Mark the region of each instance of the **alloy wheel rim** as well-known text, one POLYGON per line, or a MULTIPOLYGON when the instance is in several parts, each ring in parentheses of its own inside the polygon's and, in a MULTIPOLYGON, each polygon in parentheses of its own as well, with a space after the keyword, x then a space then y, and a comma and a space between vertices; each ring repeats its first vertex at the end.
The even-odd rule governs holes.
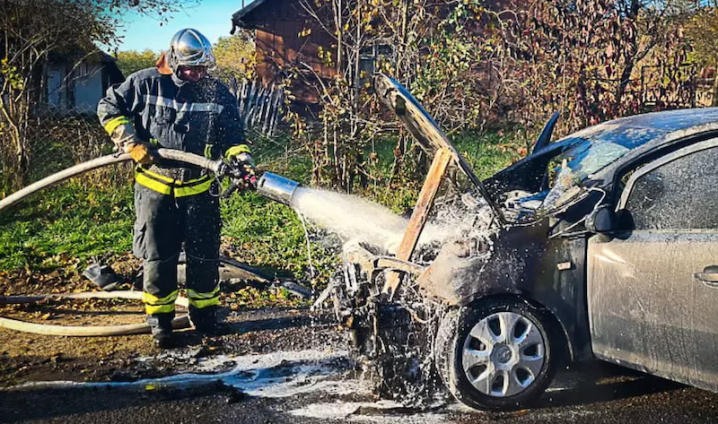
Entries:
POLYGON ((464 341, 462 352, 462 366, 469 383, 482 394, 494 397, 508 397, 517 395, 528 389, 534 382, 543 368, 545 361, 545 340, 539 328, 529 319, 519 314, 511 312, 498 312, 481 319, 471 330, 464 341))

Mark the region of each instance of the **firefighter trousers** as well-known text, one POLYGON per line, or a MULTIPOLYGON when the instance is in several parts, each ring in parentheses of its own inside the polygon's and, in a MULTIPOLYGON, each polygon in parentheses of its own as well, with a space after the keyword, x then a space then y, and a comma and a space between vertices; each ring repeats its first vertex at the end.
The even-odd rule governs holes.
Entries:
POLYGON ((136 183, 135 188, 136 221, 134 227, 133 253, 144 261, 143 300, 153 333, 170 329, 175 313, 175 301, 178 296, 178 260, 183 247, 186 254, 186 277, 188 297, 190 302, 190 318, 196 325, 206 321, 214 321, 216 308, 219 302, 219 282, 218 261, 221 226, 219 200, 208 191, 190 196, 176 197, 172 194, 163 194, 136 183))

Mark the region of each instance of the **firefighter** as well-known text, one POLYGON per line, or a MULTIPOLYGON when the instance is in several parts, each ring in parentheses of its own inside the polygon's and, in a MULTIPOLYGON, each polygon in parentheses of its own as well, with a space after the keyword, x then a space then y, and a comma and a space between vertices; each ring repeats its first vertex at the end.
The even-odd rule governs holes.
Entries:
POLYGON ((249 148, 245 143, 244 130, 236 100, 225 85, 207 74, 215 63, 210 41, 196 29, 183 29, 173 36, 168 50, 158 60, 156 67, 142 70, 131 75, 120 86, 110 87, 98 106, 99 119, 118 148, 130 154, 136 163, 134 192, 136 213, 133 241, 133 252, 144 261, 143 300, 154 340, 160 348, 173 347, 172 322, 175 315, 175 301, 178 296, 177 273, 178 259, 183 248, 186 255, 186 273, 190 320, 198 332, 208 335, 221 333, 226 327, 217 320, 219 289, 218 257, 220 244, 220 217, 217 182, 203 169, 181 164, 154 163, 152 147, 182 150, 215 159, 222 157, 237 160, 253 173, 254 167, 249 148))

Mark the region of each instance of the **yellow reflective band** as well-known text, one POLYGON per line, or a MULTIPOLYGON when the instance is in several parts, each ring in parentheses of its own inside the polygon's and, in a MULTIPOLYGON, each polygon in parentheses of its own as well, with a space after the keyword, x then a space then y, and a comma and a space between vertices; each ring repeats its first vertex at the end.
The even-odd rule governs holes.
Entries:
POLYGON ((218 296, 220 290, 217 286, 213 291, 204 293, 197 292, 193 290, 192 289, 188 290, 188 294, 189 298, 194 299, 209 299, 218 296))
POLYGON ((187 182, 183 185, 176 187, 174 191, 176 197, 184 197, 203 193, 209 190, 213 182, 212 178, 208 180, 198 184, 190 186, 186 186, 187 182))
POLYGON ((203 193, 209 190, 214 180, 208 175, 195 179, 184 182, 177 181, 162 175, 146 170, 141 167, 137 167, 135 174, 135 180, 138 184, 165 195, 169 195, 174 192, 175 197, 184 197, 203 193))
POLYGON ((120 126, 120 125, 129 124, 130 122, 128 118, 124 116, 120 116, 110 120, 105 126, 106 131, 110 135, 112 135, 116 128, 120 126))
POLYGON ((206 144, 205 147, 204 152, 204 156, 209 159, 213 158, 212 157, 212 152, 213 144, 206 144))
POLYGON ((183 182, 176 181, 175 184, 182 186, 193 185, 199 183, 205 183, 203 182, 208 181, 212 182, 213 180, 210 175, 204 175, 204 176, 194 179, 183 182))
POLYGON ((146 175, 158 180, 164 181, 171 184, 175 184, 176 182, 175 180, 165 176, 150 171, 145 169, 140 166, 138 166, 137 170, 136 168, 136 173, 146 174, 146 175))
POLYGON ((146 174, 154 179, 156 179, 167 182, 167 183, 179 186, 186 185, 190 185, 204 181, 210 179, 210 175, 205 175, 201 177, 184 182, 175 180, 160 174, 150 171, 140 166, 136 169, 136 173, 146 174))
POLYGON ((219 305, 219 296, 209 299, 194 299, 190 298, 189 300, 189 304, 194 307, 198 309, 207 308, 205 307, 215 306, 219 305))
POLYGON ((156 146, 158 145, 158 140, 154 138, 150 138, 150 140, 149 141, 151 145, 156 146))
POLYGON ((228 158, 233 157, 231 156, 236 156, 242 153, 252 153, 247 145, 242 144, 242 145, 233 146, 226 150, 225 157, 228 158))
POLYGON ((166 195, 170 195, 172 192, 172 186, 168 185, 150 178, 142 173, 136 173, 135 177, 135 181, 139 184, 152 190, 160 193, 166 195))
POLYGON ((175 311, 175 305, 173 302, 172 304, 155 306, 151 305, 146 305, 145 308, 146 314, 151 315, 163 313, 171 313, 175 311))
POLYGON ((166 296, 161 298, 146 292, 142 294, 142 300, 145 304, 152 305, 165 305, 170 304, 174 305, 174 303, 177 299, 179 294, 178 289, 166 296))

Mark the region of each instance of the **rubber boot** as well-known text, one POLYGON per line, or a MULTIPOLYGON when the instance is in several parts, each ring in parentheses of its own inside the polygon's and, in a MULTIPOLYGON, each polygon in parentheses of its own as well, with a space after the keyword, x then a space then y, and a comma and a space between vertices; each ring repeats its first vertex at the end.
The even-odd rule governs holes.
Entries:
POLYGON ((174 317, 173 314, 159 314, 155 315, 147 315, 147 321, 150 326, 153 339, 156 346, 161 349, 167 349, 175 347, 175 341, 173 335, 172 321, 174 317))
POLYGON ((226 323, 218 321, 217 316, 218 307, 214 306, 199 309, 190 306, 189 310, 190 316, 190 320, 198 333, 207 336, 216 336, 228 334, 230 333, 230 328, 226 323))

